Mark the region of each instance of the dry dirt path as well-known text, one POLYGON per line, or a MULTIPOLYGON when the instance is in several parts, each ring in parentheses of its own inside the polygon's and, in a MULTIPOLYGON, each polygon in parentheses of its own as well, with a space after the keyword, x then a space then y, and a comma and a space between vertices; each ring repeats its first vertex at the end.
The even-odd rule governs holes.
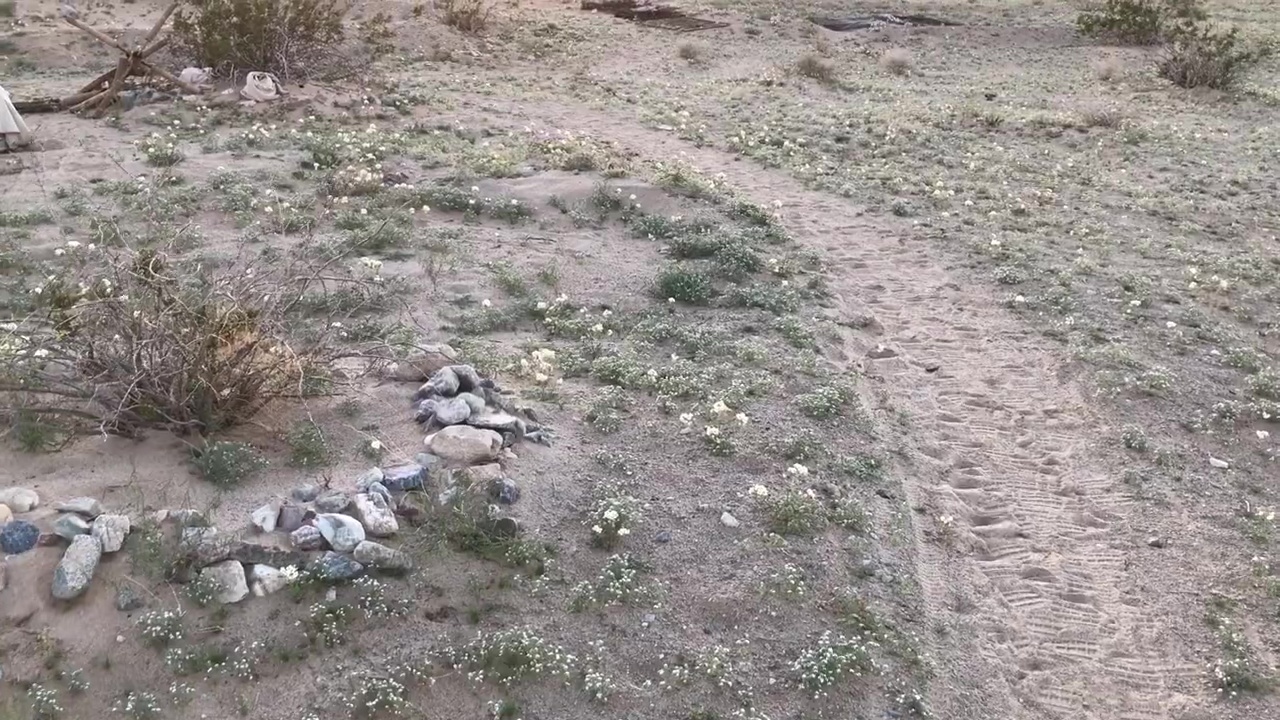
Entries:
POLYGON ((1138 555, 1143 549, 1128 521, 1135 505, 1096 447, 1105 426, 1079 386, 1069 380, 1062 353, 1001 309, 996 294, 948 275, 936 250, 873 217, 862 217, 856 202, 809 190, 788 175, 642 127, 626 116, 605 117, 563 104, 507 104, 485 98, 467 108, 519 127, 567 131, 611 140, 651 161, 682 157, 708 175, 722 174, 729 185, 757 204, 781 201, 784 223, 802 245, 820 251, 827 263, 832 319, 839 323, 870 315, 877 321, 868 329, 839 324, 842 340, 830 356, 844 370, 861 366, 882 383, 894 408, 910 417, 905 440, 911 458, 897 470, 908 503, 928 511, 914 516, 916 572, 932 627, 919 629, 937 663, 929 704, 939 718, 1157 720, 1183 716, 1211 701, 1204 665, 1179 639, 1167 598, 1144 596, 1138 555), (898 353, 895 358, 864 363, 868 349, 882 343, 898 353), (937 539, 937 517, 955 517, 950 541, 937 539))

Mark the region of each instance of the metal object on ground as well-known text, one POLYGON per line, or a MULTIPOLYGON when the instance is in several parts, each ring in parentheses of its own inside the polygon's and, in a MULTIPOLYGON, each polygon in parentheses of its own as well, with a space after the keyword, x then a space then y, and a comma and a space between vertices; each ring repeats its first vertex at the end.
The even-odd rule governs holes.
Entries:
POLYGON ((890 25, 903 26, 943 26, 947 27, 960 26, 960 23, 919 15, 873 14, 875 15, 837 17, 817 16, 810 16, 810 21, 830 30, 841 32, 857 30, 878 28, 890 25))

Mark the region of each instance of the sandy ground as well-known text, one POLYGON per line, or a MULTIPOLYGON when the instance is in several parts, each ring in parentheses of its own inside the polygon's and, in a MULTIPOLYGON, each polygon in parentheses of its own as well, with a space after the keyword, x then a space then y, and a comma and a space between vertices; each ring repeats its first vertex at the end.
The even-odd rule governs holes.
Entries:
MULTIPOLYGON (((540 413, 559 436, 551 447, 521 446, 505 464, 524 492, 516 510, 528 536, 557 546, 558 557, 541 593, 510 582, 513 570, 448 549, 417 549, 420 572, 387 585, 413 609, 406 617, 359 620, 339 649, 310 647, 297 629, 313 599, 257 598, 224 610, 194 609, 177 588, 142 578, 127 553, 104 562, 89 593, 69 606, 48 597, 55 547, 10 558, 0 606, 1 717, 25 717, 30 683, 57 688, 66 717, 97 717, 130 691, 155 692, 167 717, 339 718, 368 679, 484 632, 527 626, 611 679, 607 704, 547 678, 503 687, 435 667, 406 693, 413 717, 492 717, 489 702, 510 701, 522 718, 898 717, 1135 720, 1267 717, 1279 711, 1273 694, 1224 690, 1222 678, 1270 678, 1277 664, 1273 446, 1270 371, 1276 291, 1276 64, 1271 59, 1234 95, 1176 90, 1154 76, 1149 50, 1100 46, 1075 34, 1067 2, 891 3, 891 10, 942 15, 964 26, 829 33, 804 20, 809 8, 757 2, 690 5, 729 27, 681 35, 578 11, 574 2, 501 5, 484 35, 461 35, 403 3, 364 3, 355 16, 391 12, 401 52, 369 73, 418 94, 408 114, 371 111, 350 126, 439 128, 463 141, 417 140, 384 167, 423 185, 464 169, 479 193, 535 207, 534 221, 519 225, 438 211, 411 220, 415 239, 456 231, 463 249, 432 279, 418 250, 385 254, 383 273, 409 280, 404 317, 423 341, 450 341, 540 413), (734 228, 727 205, 674 188, 669 169, 688 167, 723 191, 777 213, 792 242, 769 251, 810 268, 791 279, 823 286, 787 316, 806 327, 812 343, 784 343, 769 311, 724 307, 672 310, 672 324, 709 333, 680 347, 618 327, 619 341, 654 365, 686 357, 716 371, 708 395, 663 408, 653 392, 633 392, 619 432, 604 433, 592 419, 600 378, 570 376, 552 394, 512 369, 510 358, 561 340, 528 323, 474 332, 458 318, 521 301, 492 268, 513 266, 540 300, 564 294, 602 318, 668 310, 648 289, 672 251, 612 220, 585 224, 547 204, 590 205, 602 175, 557 169, 529 149, 537 139, 568 135, 604 146, 630 169, 609 188, 658 216, 708 217, 734 228), (584 523, 614 483, 644 503, 643 521, 624 548, 652 564, 658 605, 568 612, 575 586, 605 565, 584 523), (804 428, 821 440, 810 489, 832 484, 866 514, 865 526, 778 541, 747 495, 753 483, 782 488, 794 459, 777 449, 804 428), (186 606, 190 643, 228 648, 258 638, 270 648, 253 679, 175 677, 113 600, 121 583, 140 587, 151 609, 186 606), (882 671, 843 679, 820 698, 798 683, 793 664, 827 630, 850 632, 838 601, 854 594, 890 629, 867 635, 882 671), (678 419, 729 392, 730 377, 767 388, 749 396, 734 458, 716 458, 678 419), (796 410, 795 397, 836 381, 857 387, 843 418, 813 423, 796 410), (733 660, 722 674, 695 663, 689 683, 666 689, 664 664, 721 652, 733 660), (840 457, 879 457, 883 475, 837 480, 840 457), (793 72, 806 54, 833 65, 831 86, 793 72), (794 566, 808 590, 786 598, 770 590, 794 566), (902 75, 885 66, 889 48, 910 58, 902 75), (79 668, 91 687, 75 694, 65 678, 79 668), (518 172, 487 172, 512 157, 518 172), (175 682, 196 690, 178 703, 175 682)), ((273 461, 269 472, 222 493, 192 474, 183 439, 156 432, 139 441, 89 436, 46 455, 4 447, 5 485, 32 487, 46 503, 25 517, 48 529, 56 501, 86 494, 138 518, 162 508, 197 507, 248 538, 252 509, 308 480, 349 490, 368 463, 354 449, 375 436, 396 460, 411 458, 422 442, 407 405, 413 385, 364 381, 343 389, 363 410, 356 420, 339 411, 339 398, 274 409, 222 438, 254 443, 273 461), (287 466, 287 430, 308 412, 331 436, 340 460, 319 472, 287 466)), ((163 102, 97 121, 65 115, 30 116, 41 150, 0 158, 0 213, 49 208, 54 222, 0 229, 34 263, 51 263, 69 238, 92 239, 87 218, 111 215, 137 229, 156 223, 92 187, 155 173, 133 144, 148 133, 202 116, 190 107, 163 102), (89 213, 70 214, 62 187, 89 193, 89 213)), ((347 123, 354 103, 385 85, 291 84, 289 102, 228 112, 180 136, 186 158, 172 169, 200 192, 192 207, 159 223, 199 226, 198 252, 213 257, 303 248, 298 237, 263 233, 254 241, 204 184, 226 168, 292 197, 317 197, 317 177, 295 175, 303 154, 288 137, 250 149, 216 143, 254 126, 287 128, 310 116, 347 123)), ((17 98, 70 91, 112 62, 100 46, 19 0, 3 84, 17 98)), ((89 23, 131 37, 154 16, 157 2, 80 4, 89 23)), ((1242 0, 1209 4, 1215 16, 1261 38, 1280 27, 1276 9, 1242 0)))

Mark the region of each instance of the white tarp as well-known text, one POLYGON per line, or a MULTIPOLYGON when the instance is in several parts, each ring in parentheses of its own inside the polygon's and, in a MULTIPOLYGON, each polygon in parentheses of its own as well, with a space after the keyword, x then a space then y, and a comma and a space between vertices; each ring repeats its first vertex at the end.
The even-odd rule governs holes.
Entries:
POLYGON ((0 151, 18 148, 29 143, 32 138, 29 129, 11 102, 9 93, 0 85, 0 151))

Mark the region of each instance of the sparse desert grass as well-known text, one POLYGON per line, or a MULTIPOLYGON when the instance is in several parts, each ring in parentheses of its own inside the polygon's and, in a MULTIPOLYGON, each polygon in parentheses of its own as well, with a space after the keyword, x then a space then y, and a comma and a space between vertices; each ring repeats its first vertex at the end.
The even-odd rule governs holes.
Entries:
POLYGON ((795 64, 794 68, 797 73, 803 76, 820 82, 824 84, 834 84, 837 78, 837 72, 835 64, 816 55, 803 55, 795 64))
POLYGON ((908 75, 913 72, 914 64, 910 51, 904 48, 892 48, 887 50, 882 54, 880 62, 883 67, 891 73, 897 75, 908 75))
POLYGON ((479 33, 485 30, 489 24, 492 8, 486 0, 437 0, 436 5, 442 22, 465 33, 479 33))

